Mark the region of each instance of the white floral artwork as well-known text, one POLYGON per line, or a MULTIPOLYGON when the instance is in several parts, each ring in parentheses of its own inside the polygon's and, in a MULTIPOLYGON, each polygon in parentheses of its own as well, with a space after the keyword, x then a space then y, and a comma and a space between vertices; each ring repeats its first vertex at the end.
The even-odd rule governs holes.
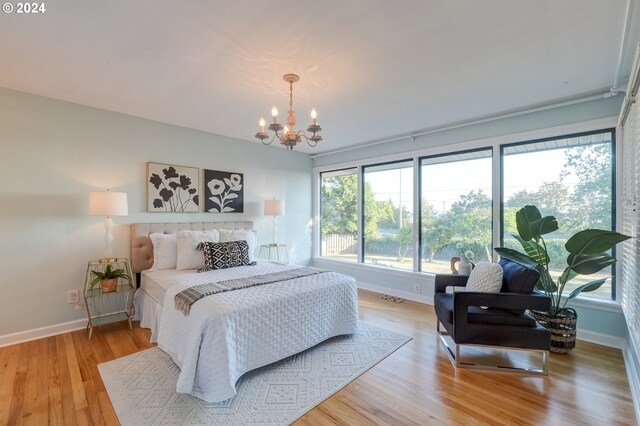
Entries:
POLYGON ((198 212, 199 208, 199 194, 198 190, 199 182, 199 169, 196 168, 148 162, 147 167, 147 211, 152 212, 198 212))
POLYGON ((205 193, 205 212, 222 213, 233 212, 242 213, 244 201, 243 174, 239 173, 210 170, 204 169, 205 193))

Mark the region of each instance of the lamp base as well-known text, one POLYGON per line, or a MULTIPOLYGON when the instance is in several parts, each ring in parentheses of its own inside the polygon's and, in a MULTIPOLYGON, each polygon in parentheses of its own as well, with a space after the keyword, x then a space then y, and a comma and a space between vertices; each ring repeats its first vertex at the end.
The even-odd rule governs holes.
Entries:
POLYGON ((116 257, 103 257, 105 258, 101 258, 97 261, 102 264, 111 263, 117 262, 118 258, 116 257))

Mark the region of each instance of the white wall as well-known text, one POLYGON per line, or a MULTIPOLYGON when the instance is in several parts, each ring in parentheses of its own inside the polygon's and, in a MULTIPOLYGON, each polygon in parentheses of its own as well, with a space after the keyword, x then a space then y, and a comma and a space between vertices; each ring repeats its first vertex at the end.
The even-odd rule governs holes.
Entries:
MULTIPOLYGON (((0 335, 81 319, 85 314, 66 303, 67 291, 82 288, 87 260, 103 256, 104 218, 88 216, 88 192, 111 189, 128 193, 129 217, 114 217, 114 255, 129 257, 129 223, 139 222, 254 220, 260 244, 271 241, 272 218, 263 216, 263 199, 275 197, 286 199, 286 216, 279 218, 278 238, 289 246, 291 261, 307 265, 311 256, 311 161, 307 155, 258 144, 12 91, 0 87, 0 335), (146 165, 149 161, 245 173, 245 210, 244 214, 178 213, 145 213, 146 165)), ((247 123, 247 138, 252 136, 252 123, 247 123)))

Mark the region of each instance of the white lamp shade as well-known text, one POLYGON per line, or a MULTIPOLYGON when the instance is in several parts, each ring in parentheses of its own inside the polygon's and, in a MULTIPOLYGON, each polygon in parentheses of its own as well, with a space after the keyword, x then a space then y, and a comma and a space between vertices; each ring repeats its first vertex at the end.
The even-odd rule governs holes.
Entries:
POLYGON ((108 191, 104 192, 90 192, 89 197, 89 214, 99 216, 128 216, 128 211, 127 194, 122 192, 115 192, 108 191))
POLYGON ((264 211, 264 215, 271 216, 279 216, 284 215, 284 200, 278 200, 272 199, 274 200, 265 200, 264 211))

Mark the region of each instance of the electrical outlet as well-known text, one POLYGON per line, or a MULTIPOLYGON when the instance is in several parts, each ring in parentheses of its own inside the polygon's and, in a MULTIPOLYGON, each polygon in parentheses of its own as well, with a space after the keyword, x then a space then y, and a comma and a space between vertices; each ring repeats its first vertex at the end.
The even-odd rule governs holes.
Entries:
POLYGON ((419 283, 414 283, 414 292, 418 294, 422 293, 421 292, 421 284, 419 283))
POLYGON ((69 292, 68 290, 67 303, 70 303, 68 304, 78 303, 79 299, 79 290, 70 290, 69 292))

